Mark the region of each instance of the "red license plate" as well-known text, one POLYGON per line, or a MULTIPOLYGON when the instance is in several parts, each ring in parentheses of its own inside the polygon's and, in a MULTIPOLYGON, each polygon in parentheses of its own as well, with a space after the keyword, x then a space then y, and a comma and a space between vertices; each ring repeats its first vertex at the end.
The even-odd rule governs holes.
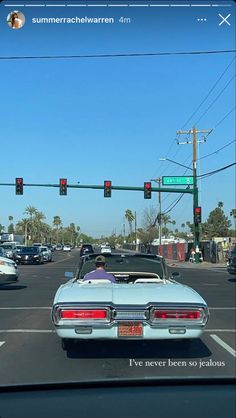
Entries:
POLYGON ((121 337, 138 337, 143 336, 143 324, 140 322, 122 322, 118 324, 118 336, 121 337))

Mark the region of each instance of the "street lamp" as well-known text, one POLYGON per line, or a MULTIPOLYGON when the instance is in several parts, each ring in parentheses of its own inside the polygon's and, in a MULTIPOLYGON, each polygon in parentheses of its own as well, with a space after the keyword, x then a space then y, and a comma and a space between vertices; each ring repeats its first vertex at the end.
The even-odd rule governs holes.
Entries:
POLYGON ((193 168, 187 166, 183 164, 177 162, 168 158, 164 157, 159 159, 161 161, 168 161, 178 165, 187 169, 189 169, 193 171, 193 168))

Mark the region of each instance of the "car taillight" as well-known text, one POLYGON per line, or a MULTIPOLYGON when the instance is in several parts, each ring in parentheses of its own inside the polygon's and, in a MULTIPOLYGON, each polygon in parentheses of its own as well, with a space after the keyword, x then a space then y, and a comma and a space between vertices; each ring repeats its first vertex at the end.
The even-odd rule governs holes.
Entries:
POLYGON ((202 317, 202 311, 200 310, 191 310, 171 309, 156 309, 158 310, 154 310, 153 319, 156 320, 166 320, 170 319, 179 320, 200 320, 202 317))
POLYGON ((107 310, 103 309, 65 309, 61 310, 60 315, 61 319, 70 319, 89 320, 97 320, 106 319, 107 317, 107 310))

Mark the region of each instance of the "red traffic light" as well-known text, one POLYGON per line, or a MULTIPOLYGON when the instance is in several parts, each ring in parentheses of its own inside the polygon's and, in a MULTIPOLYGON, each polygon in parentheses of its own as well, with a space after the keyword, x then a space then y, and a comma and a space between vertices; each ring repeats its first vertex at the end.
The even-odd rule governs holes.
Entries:
POLYGON ((23 178, 16 178, 15 181, 15 191, 16 195, 23 195, 23 178))
POLYGON ((67 195, 67 179, 65 178, 60 178, 59 183, 59 194, 62 195, 67 195))
POLYGON ((202 222, 201 218, 202 214, 201 211, 201 207, 195 207, 194 212, 194 220, 196 224, 200 223, 202 222))
POLYGON ((151 182, 144 182, 144 199, 151 199, 151 182))
POLYGON ((64 186, 67 185, 67 179, 60 179, 60 185, 64 186))
POLYGON ((110 181, 104 181, 104 197, 111 197, 112 182, 110 181))

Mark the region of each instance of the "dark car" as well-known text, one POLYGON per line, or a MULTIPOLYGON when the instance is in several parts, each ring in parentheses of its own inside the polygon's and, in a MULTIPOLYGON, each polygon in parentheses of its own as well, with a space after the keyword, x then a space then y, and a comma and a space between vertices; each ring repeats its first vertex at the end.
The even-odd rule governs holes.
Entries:
POLYGON ((93 248, 91 244, 83 244, 80 250, 80 257, 86 255, 91 254, 95 253, 94 252, 93 248))
POLYGON ((227 268, 227 272, 228 270, 229 274, 233 274, 236 275, 236 244, 231 251, 230 250, 228 261, 227 268))
POLYGON ((43 253, 40 247, 36 246, 28 246, 30 247, 24 246, 19 251, 16 256, 16 262, 19 264, 44 264, 43 253))

